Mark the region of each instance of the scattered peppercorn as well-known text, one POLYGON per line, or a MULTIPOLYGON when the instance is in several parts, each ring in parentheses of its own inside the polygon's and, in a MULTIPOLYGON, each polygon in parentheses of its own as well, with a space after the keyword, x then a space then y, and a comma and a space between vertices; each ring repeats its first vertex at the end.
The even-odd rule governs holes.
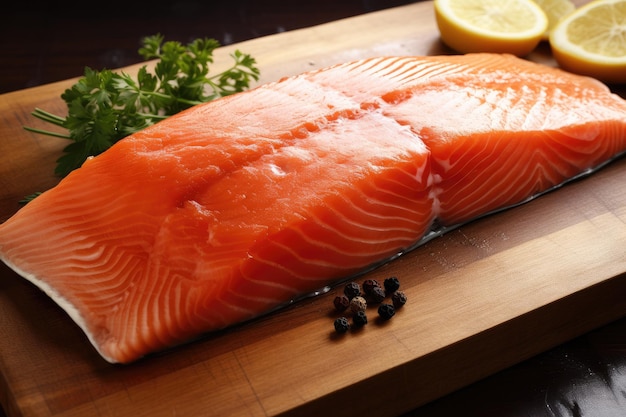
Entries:
MULTIPOLYGON (((378 309, 378 314, 381 320, 388 321, 395 315, 397 309, 401 308, 407 303, 407 298, 404 292, 399 290, 400 286, 400 282, 397 277, 392 276, 385 279, 382 286, 376 279, 367 279, 360 285, 355 281, 347 283, 344 288, 344 294, 338 295, 334 298, 334 305, 337 311, 341 312, 345 311, 349 308, 352 315, 352 326, 357 327, 361 327, 368 323, 367 310, 368 306, 368 302, 379 304, 378 309), (386 297, 390 297, 390 302, 384 302, 386 297)), ((337 333, 347 333, 351 328, 350 323, 346 317, 342 316, 334 320, 334 326, 337 333)))
POLYGON ((380 303, 384 300, 386 295, 384 289, 380 287, 376 287, 372 289, 372 290, 369 297, 372 302, 375 303, 380 303))
POLYGON ((384 285, 385 289, 387 292, 387 294, 391 294, 400 288, 400 284, 399 280, 395 277, 389 277, 384 280, 384 285))
POLYGON ((334 325, 336 332, 341 333, 345 333, 350 329, 350 325, 348 319, 345 317, 340 317, 336 319, 335 318, 334 325))
POLYGON ((365 295, 370 295, 375 288, 380 288, 380 284, 377 280, 373 279, 368 279, 363 282, 362 288, 363 286, 363 291, 365 295))
POLYGON ((344 294, 350 299, 361 295, 361 289, 360 285, 356 282, 351 282, 347 284, 346 285, 344 289, 344 294))
POLYGON ((384 303, 379 306, 378 311, 379 316, 384 320, 390 320, 395 314, 395 309, 393 305, 391 304, 384 303))
POLYGON ((342 312, 346 310, 349 306, 350 305, 350 301, 347 296, 343 295, 339 295, 335 297, 334 301, 334 305, 337 311, 342 312))
POLYGON ((360 311, 365 311, 367 307, 366 299, 361 296, 355 296, 350 302, 350 308, 353 314, 355 314, 359 312, 360 311))
POLYGON ((368 323, 368 319, 365 311, 358 311, 353 317, 353 322, 355 326, 360 327, 361 327, 368 323))
POLYGON ((407 299, 406 294, 402 291, 395 291, 392 296, 392 302, 393 304, 396 309, 400 308, 406 303, 407 299))

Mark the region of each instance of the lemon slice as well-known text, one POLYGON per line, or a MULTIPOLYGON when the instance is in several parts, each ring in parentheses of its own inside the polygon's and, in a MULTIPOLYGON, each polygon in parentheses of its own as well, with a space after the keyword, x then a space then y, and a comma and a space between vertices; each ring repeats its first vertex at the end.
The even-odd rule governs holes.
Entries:
POLYGON ((577 9, 559 22, 550 34, 550 44, 555 59, 562 68, 571 72, 591 76, 610 83, 626 83, 626 0, 595 0, 577 9))
POLYGON ((451 48, 461 53, 480 52, 510 53, 519 56, 524 56, 528 54, 537 46, 548 27, 548 18, 539 6, 531 0, 434 0, 435 15, 442 41, 451 48))
POLYGON ((570 0, 532 0, 539 5, 546 15, 548 19, 548 28, 542 37, 542 40, 549 40, 549 34, 559 21, 576 9, 576 5, 570 0))

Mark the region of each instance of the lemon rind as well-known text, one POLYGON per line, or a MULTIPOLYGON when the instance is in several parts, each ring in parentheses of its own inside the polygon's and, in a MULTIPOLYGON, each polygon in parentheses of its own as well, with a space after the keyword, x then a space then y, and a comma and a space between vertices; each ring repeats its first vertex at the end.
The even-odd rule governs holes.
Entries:
POLYGON ((450 8, 447 2, 439 2, 438 6, 443 13, 457 25, 467 31, 472 32, 485 38, 501 40, 508 40, 512 41, 525 40, 540 37, 545 33, 548 27, 548 19, 540 6, 530 0, 527 7, 534 9, 534 13, 538 18, 535 25, 531 28, 521 31, 513 33, 509 32, 502 32, 491 30, 486 30, 478 26, 469 23, 465 20, 458 17, 455 11, 450 8))
POLYGON ((580 7, 562 19, 553 29, 550 34, 549 40, 552 46, 567 54, 574 55, 577 59, 591 62, 603 66, 607 66, 626 65, 626 56, 620 57, 614 57, 601 54, 597 54, 589 51, 569 41, 566 30, 570 22, 585 14, 588 10, 610 4, 623 2, 625 0, 594 0, 592 2, 580 7))

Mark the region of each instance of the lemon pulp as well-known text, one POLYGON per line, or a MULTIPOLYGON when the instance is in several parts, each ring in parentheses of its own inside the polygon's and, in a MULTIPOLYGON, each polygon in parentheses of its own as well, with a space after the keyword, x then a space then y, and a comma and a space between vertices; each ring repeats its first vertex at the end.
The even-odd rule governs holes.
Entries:
POLYGON ((537 46, 548 27, 548 20, 546 15, 537 4, 530 0, 434 0, 435 14, 442 41, 453 49, 461 53, 476 52, 486 52, 511 53, 520 56, 528 54, 537 46))
POLYGON ((542 37, 542 40, 549 40, 549 34, 554 27, 566 16, 576 9, 576 5, 569 0, 532 0, 536 2, 548 17, 548 28, 542 37))
POLYGON ((550 35, 550 44, 557 63, 566 70, 595 77, 607 82, 626 83, 626 0, 595 0, 578 9, 559 22, 550 35))

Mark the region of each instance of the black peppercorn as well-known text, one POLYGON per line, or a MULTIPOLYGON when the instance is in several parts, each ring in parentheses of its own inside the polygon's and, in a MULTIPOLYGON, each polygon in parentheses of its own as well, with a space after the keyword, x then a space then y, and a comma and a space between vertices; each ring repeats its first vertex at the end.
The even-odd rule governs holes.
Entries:
POLYGON ((379 306, 378 311, 379 316, 384 320, 390 320, 395 314, 395 309, 393 305, 391 304, 384 303, 379 306))
POLYGON ((335 307, 337 311, 342 312, 346 310, 349 306, 350 305, 350 301, 347 296, 343 295, 340 295, 336 296, 333 302, 335 307))
POLYGON ((358 311, 353 317, 353 322, 355 326, 360 327, 361 327, 368 323, 367 315, 366 315, 365 311, 358 311))
POLYGON ((369 296, 370 300, 374 303, 380 303, 384 300, 386 295, 384 290, 380 287, 375 287, 377 288, 373 288, 369 296))
POLYGON ((341 318, 337 318, 334 322, 334 326, 337 333, 345 333, 350 329, 350 325, 348 319, 345 317, 339 317, 341 318))
POLYGON ((392 296, 392 300, 393 304, 396 309, 400 308, 406 303, 407 299, 406 294, 402 291, 395 291, 392 296))
POLYGON ((361 289, 360 285, 356 282, 351 282, 347 284, 346 285, 344 289, 344 294, 350 299, 361 295, 361 289))
POLYGON ((391 294, 400 288, 400 284, 399 280, 395 277, 390 277, 385 279, 384 284, 385 289, 387 293, 387 294, 391 294))
POLYGON ((380 287, 380 283, 377 280, 373 279, 368 279, 363 282, 362 288, 363 286, 363 291, 365 295, 369 295, 372 293, 373 289, 378 288, 380 287))

